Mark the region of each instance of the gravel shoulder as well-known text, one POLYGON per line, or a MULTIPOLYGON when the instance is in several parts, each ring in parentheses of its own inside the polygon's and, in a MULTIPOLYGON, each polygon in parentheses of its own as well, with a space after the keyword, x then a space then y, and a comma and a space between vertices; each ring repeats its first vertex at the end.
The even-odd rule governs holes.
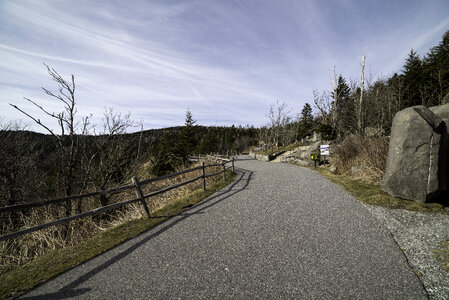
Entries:
POLYGON ((435 257, 433 252, 441 241, 449 241, 449 215, 433 213, 425 214, 410 211, 402 209, 392 210, 377 206, 368 205, 364 205, 382 224, 386 226, 406 256, 411 267, 416 270, 428 294, 430 299, 449 299, 449 271, 445 270, 442 265, 435 257))

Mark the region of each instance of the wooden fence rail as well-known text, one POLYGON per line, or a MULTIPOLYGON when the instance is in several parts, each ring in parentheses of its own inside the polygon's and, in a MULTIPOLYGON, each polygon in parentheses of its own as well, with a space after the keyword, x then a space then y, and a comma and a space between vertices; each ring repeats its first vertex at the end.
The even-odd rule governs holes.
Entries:
POLYGON ((66 201, 77 200, 88 197, 95 196, 103 194, 111 194, 109 195, 115 194, 134 188, 134 185, 130 184, 131 185, 127 185, 107 190, 102 190, 94 192, 78 195, 69 196, 61 198, 53 199, 24 204, 20 204, 9 206, 4 207, 0 207, 0 213, 7 212, 16 211, 30 208, 35 207, 64 202, 66 201))
POLYGON ((14 211, 23 210, 35 207, 64 202, 64 201, 79 200, 83 198, 104 194, 116 194, 131 189, 135 189, 137 198, 116 203, 94 209, 83 213, 42 224, 5 235, 0 237, 0 242, 4 241, 30 233, 53 226, 85 217, 92 216, 130 204, 137 202, 141 203, 148 217, 151 217, 150 212, 145 200, 149 198, 166 192, 201 179, 203 180, 203 189, 206 190, 206 178, 208 178, 223 173, 224 179, 226 169, 232 169, 234 172, 234 159, 233 159, 216 164, 206 165, 203 163, 201 166, 162 176, 141 181, 138 181, 137 177, 132 178, 132 184, 127 185, 107 190, 103 190, 84 194, 71 196, 55 199, 47 200, 26 204, 21 204, 10 206, 0 208, 0 213, 10 212, 14 211), (163 189, 144 195, 142 191, 141 187, 147 184, 180 175, 196 171, 197 170, 202 170, 202 175, 180 183, 172 185, 163 189), (222 165, 222 170, 215 173, 206 175, 205 169, 209 167, 216 167, 222 165), (231 163, 231 167, 226 167, 227 163, 231 163))

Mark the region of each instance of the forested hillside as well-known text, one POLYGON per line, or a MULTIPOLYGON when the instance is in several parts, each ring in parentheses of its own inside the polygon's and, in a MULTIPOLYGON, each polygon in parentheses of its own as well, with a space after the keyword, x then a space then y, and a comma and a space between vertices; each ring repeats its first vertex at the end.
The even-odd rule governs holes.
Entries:
POLYGON ((308 102, 300 109, 295 108, 291 109, 284 103, 280 102, 273 104, 267 116, 270 121, 259 131, 260 139, 268 146, 287 145, 298 141, 314 132, 319 132, 324 140, 343 140, 346 136, 356 135, 360 137, 373 136, 389 136, 394 115, 399 111, 405 108, 416 105, 423 105, 429 107, 449 103, 449 30, 443 36, 439 44, 431 48, 427 54, 420 58, 412 48, 406 58, 401 72, 395 73, 389 77, 381 77, 375 78, 369 74, 365 74, 364 68, 367 55, 363 55, 361 65, 361 75, 360 80, 345 78, 343 74, 339 74, 336 68, 330 73, 331 85, 329 90, 320 91, 315 90, 313 96, 313 103, 316 113, 312 114, 312 105, 308 102))
POLYGON ((429 107, 440 105, 449 102, 449 30, 443 36, 439 44, 431 48, 427 54, 420 58, 412 48, 406 58, 401 72, 388 77, 373 78, 362 73, 360 81, 345 78, 337 72, 333 73, 333 85, 332 90, 323 92, 315 91, 314 96, 314 103, 319 112, 317 121, 320 125, 320 131, 330 138, 344 137, 349 134, 358 133, 362 135, 389 135, 393 118, 396 113, 404 108, 416 105, 423 105, 429 107))
MULTIPOLYGON (((135 175, 145 165, 149 167, 143 172, 157 176, 189 165, 188 156, 213 153, 222 154, 240 153, 256 142, 257 130, 253 128, 231 127, 210 127, 193 125, 189 126, 149 130, 132 133, 126 133, 109 136, 76 136, 77 145, 75 158, 71 174, 67 173, 69 166, 65 157, 66 153, 61 153, 57 140, 53 136, 28 131, 16 130, 0 130, 1 151, 0 170, 0 197, 2 206, 28 202, 66 195, 69 184, 73 195, 94 189, 104 189, 121 184, 129 180, 131 175, 135 175), (67 182, 69 175, 71 182, 67 182)), ((67 151, 70 147, 69 138, 64 146, 67 151)))

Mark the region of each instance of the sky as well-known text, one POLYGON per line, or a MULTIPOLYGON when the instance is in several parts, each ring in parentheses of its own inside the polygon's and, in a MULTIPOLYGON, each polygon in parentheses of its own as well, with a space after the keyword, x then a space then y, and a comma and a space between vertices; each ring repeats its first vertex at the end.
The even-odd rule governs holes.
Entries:
POLYGON ((33 131, 45 131, 8 104, 14 104, 39 119, 57 132, 57 123, 22 98, 31 98, 52 113, 63 111, 63 104, 43 93, 41 86, 57 93, 57 84, 50 79, 43 62, 53 68, 66 80, 75 75, 77 115, 78 119, 91 114, 93 124, 100 126, 105 109, 112 107, 116 113, 130 113, 132 119, 143 123, 144 129, 161 128, 182 125, 189 108, 197 124, 214 126, 249 125, 260 126, 267 123, 270 104, 286 102, 292 115, 299 114, 305 102, 313 104, 313 91, 330 90, 329 71, 334 69, 348 80, 360 80, 361 58, 366 48, 365 74, 373 79, 388 76, 400 71, 412 47, 421 57, 441 41, 443 33, 449 29, 449 0, 389 0, 385 1, 335 0, 191 0, 174 1, 66 0, 0 0, 0 118, 3 124, 13 120, 23 119, 33 131))

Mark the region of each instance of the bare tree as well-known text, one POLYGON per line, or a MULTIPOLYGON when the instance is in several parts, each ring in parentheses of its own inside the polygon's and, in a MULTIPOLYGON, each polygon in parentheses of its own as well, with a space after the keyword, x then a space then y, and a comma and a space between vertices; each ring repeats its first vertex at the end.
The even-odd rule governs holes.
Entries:
POLYGON ((363 128, 362 124, 363 120, 362 109, 363 105, 364 87, 364 73, 365 65, 366 53, 367 49, 365 47, 365 51, 363 57, 362 55, 361 72, 360 92, 359 104, 358 102, 357 113, 357 123, 358 133, 362 135, 363 135, 363 128))
MULTIPOLYGON (((115 113, 112 108, 107 108, 104 113, 103 120, 103 127, 93 140, 93 151, 84 155, 86 163, 86 173, 95 190, 103 190, 109 188, 111 185, 118 186, 122 184, 131 177, 131 172, 134 171, 133 167, 139 158, 139 145, 137 151, 130 151, 130 146, 131 140, 126 135, 128 129, 132 128, 136 128, 141 125, 130 119, 130 113, 123 115, 120 113, 115 113), (92 163, 95 168, 92 168, 92 163)), ((104 206, 109 204, 109 199, 103 193, 100 197, 100 203, 104 206)), ((142 138, 140 134, 139 140, 142 138)))
MULTIPOLYGON (((129 113, 125 115, 114 113, 112 109, 106 109, 103 119, 103 128, 96 132, 95 128, 90 122, 91 115, 78 119, 77 114, 75 95, 75 78, 71 74, 71 80, 67 81, 54 69, 44 64, 50 77, 57 83, 58 92, 53 92, 46 88, 42 88, 45 94, 53 98, 63 106, 63 110, 58 113, 51 112, 34 101, 28 98, 23 98, 31 103, 46 115, 57 121, 59 132, 55 131, 43 122, 39 118, 15 105, 9 104, 25 115, 47 131, 53 137, 57 147, 57 154, 54 169, 57 174, 56 178, 57 182, 56 188, 62 188, 62 193, 57 191, 56 194, 68 196, 82 193, 90 186, 96 189, 104 189, 112 182, 118 184, 122 183, 127 174, 125 170, 131 163, 133 155, 125 156, 130 147, 131 139, 125 139, 124 134, 128 129, 139 125, 132 121, 129 113), (94 137, 88 136, 94 133, 94 137)), ((73 211, 72 202, 66 201, 66 216, 72 215, 73 211)), ((80 212, 80 205, 75 207, 75 212, 80 212)), ((100 199, 103 205, 107 204, 107 200, 100 199)))
POLYGON ((324 91, 320 93, 316 90, 313 91, 314 101, 315 106, 319 111, 319 117, 321 118, 322 122, 328 125, 332 125, 332 110, 333 105, 332 101, 331 96, 328 91, 324 91))
POLYGON ((332 103, 331 115, 332 127, 336 129, 337 121, 337 113, 338 99, 339 97, 337 87, 338 89, 338 80, 336 72, 336 66, 334 65, 333 71, 331 75, 330 70, 328 70, 328 73, 332 89, 332 93, 334 101, 332 103))
POLYGON ((283 131, 291 120, 290 111, 285 103, 280 103, 277 100, 276 104, 271 104, 269 113, 266 115, 269 119, 269 125, 272 136, 272 140, 273 146, 274 144, 278 150, 279 148, 279 144, 283 131))
MULTIPOLYGON (((55 93, 43 87, 44 93, 53 98, 63 105, 63 111, 58 113, 50 112, 46 109, 31 99, 25 97, 23 98, 32 104, 45 114, 56 120, 58 124, 60 132, 56 134, 49 126, 45 124, 38 118, 26 112, 17 106, 10 103, 10 105, 25 115, 52 135, 55 139, 58 145, 58 166, 57 171, 59 175, 57 179, 62 180, 60 185, 64 190, 65 197, 73 194, 74 190, 76 161, 79 147, 79 140, 76 134, 77 126, 76 116, 77 112, 76 108, 75 93, 76 88, 74 75, 71 75, 71 80, 67 81, 54 69, 44 63, 48 73, 57 84, 59 92, 55 93)), ((66 202, 66 215, 70 216, 72 209, 70 201, 66 202)), ((88 123, 88 117, 85 117, 83 123, 88 123)))
POLYGON ((264 125, 257 131, 257 135, 259 143, 262 143, 261 147, 262 146, 266 147, 265 146, 269 143, 269 135, 268 131, 269 131, 266 125, 264 125))

